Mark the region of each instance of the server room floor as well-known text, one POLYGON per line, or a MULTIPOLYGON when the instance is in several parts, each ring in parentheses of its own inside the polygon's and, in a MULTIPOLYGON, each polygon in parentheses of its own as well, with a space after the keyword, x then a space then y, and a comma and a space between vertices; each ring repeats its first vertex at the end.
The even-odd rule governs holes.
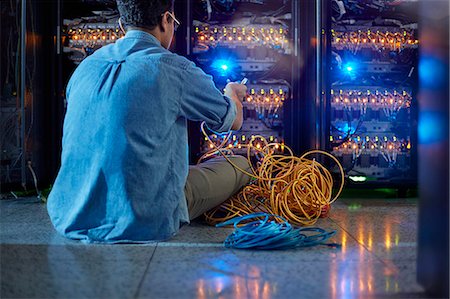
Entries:
POLYGON ((338 231, 332 241, 343 244, 341 248, 322 246, 312 248, 277 251, 233 250, 224 248, 221 243, 232 230, 227 228, 216 228, 197 223, 182 228, 178 236, 169 241, 150 245, 87 245, 61 237, 53 229, 46 212, 46 206, 32 198, 22 198, 15 200, 1 200, 1 298, 268 298, 426 298, 422 288, 416 283, 417 235, 417 199, 374 199, 342 198, 332 206, 330 217, 319 221, 317 226, 338 231))

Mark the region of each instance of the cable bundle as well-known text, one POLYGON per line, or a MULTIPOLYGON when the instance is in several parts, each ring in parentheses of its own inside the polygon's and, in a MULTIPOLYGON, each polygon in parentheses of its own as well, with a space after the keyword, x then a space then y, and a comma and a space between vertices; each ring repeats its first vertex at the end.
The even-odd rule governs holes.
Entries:
MULTIPOLYGON (((319 150, 312 150, 299 157, 294 156, 292 150, 284 145, 289 155, 276 154, 276 149, 281 146, 277 143, 268 143, 264 137, 256 136, 247 144, 240 147, 247 147, 247 158, 251 164, 250 157, 253 152, 260 160, 256 169, 252 165, 252 174, 244 170, 234 164, 226 155, 232 154, 232 147, 223 148, 227 143, 231 133, 224 139, 220 145, 216 146, 206 133, 202 123, 202 132, 215 148, 212 152, 207 153, 200 158, 199 163, 205 158, 220 154, 238 170, 256 179, 253 183, 243 188, 243 190, 219 206, 205 213, 206 221, 212 225, 223 222, 238 216, 242 216, 258 212, 262 212, 280 216, 293 224, 302 225, 313 225, 324 212, 328 210, 330 204, 336 200, 342 191, 344 183, 344 171, 338 160, 329 153, 319 150), (323 154, 333 159, 339 168, 342 179, 338 192, 332 197, 333 180, 329 171, 317 161, 308 159, 305 157, 313 154, 323 154), (262 142, 263 146, 252 146, 256 139, 262 142)), ((279 217, 274 220, 280 222, 279 217)))
POLYGON ((327 232, 320 228, 294 228, 282 217, 275 215, 270 215, 266 213, 255 213, 244 216, 237 217, 217 225, 217 227, 230 225, 234 225, 235 230, 228 236, 224 242, 225 247, 229 248, 248 249, 284 249, 314 246, 322 244, 335 246, 337 244, 324 244, 324 242, 334 235, 336 231, 327 232), (281 224, 276 222, 275 223, 274 219, 282 220, 281 224), (311 235, 310 233, 317 233, 311 235), (307 236, 305 233, 309 233, 307 236))

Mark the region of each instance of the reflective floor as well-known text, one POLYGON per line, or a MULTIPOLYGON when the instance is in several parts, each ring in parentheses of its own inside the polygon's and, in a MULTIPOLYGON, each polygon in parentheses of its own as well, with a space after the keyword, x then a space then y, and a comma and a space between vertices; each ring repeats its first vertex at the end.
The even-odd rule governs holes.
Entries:
POLYGON ((416 283, 416 263, 417 205, 415 199, 341 199, 332 206, 330 217, 319 221, 317 226, 327 229, 334 229, 338 231, 332 241, 343 244, 341 248, 322 246, 312 248, 278 251, 233 250, 223 248, 221 243, 232 230, 225 228, 215 228, 196 223, 183 227, 178 236, 169 242, 146 245, 86 245, 65 239, 55 233, 47 216, 45 206, 32 198, 14 200, 2 200, 0 221, 1 265, 1 298, 236 298, 427 298, 421 287, 416 283))

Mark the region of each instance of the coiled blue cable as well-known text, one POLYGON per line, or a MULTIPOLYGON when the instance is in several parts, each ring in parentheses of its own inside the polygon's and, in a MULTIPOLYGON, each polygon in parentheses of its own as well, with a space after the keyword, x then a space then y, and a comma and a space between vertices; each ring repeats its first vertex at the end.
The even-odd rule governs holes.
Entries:
POLYGON ((324 243, 335 234, 335 230, 328 232, 323 229, 316 227, 295 228, 290 224, 281 216, 264 213, 253 213, 248 215, 237 217, 216 225, 216 227, 221 227, 233 224, 235 229, 224 241, 224 246, 228 248, 249 249, 285 249, 301 247, 307 247, 319 245, 325 245, 338 247, 339 245, 334 243, 328 244, 324 243), (282 220, 282 224, 269 219, 278 218, 282 220), (248 222, 239 226, 244 220, 248 222), (309 233, 308 235, 303 233, 309 233))

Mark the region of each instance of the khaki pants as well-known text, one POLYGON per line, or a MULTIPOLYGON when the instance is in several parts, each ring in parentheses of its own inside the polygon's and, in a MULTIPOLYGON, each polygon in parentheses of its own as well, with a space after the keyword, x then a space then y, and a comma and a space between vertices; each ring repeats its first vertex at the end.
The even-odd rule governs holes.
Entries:
MULTIPOLYGON (((189 216, 191 220, 201 215, 205 212, 219 205, 236 193, 244 186, 250 182, 250 177, 237 170, 223 157, 217 157, 195 166, 190 166, 187 180, 185 188, 185 193, 189 212, 189 216)), ((230 156, 230 160, 239 167, 251 173, 251 169, 247 159, 241 156, 230 156)))

